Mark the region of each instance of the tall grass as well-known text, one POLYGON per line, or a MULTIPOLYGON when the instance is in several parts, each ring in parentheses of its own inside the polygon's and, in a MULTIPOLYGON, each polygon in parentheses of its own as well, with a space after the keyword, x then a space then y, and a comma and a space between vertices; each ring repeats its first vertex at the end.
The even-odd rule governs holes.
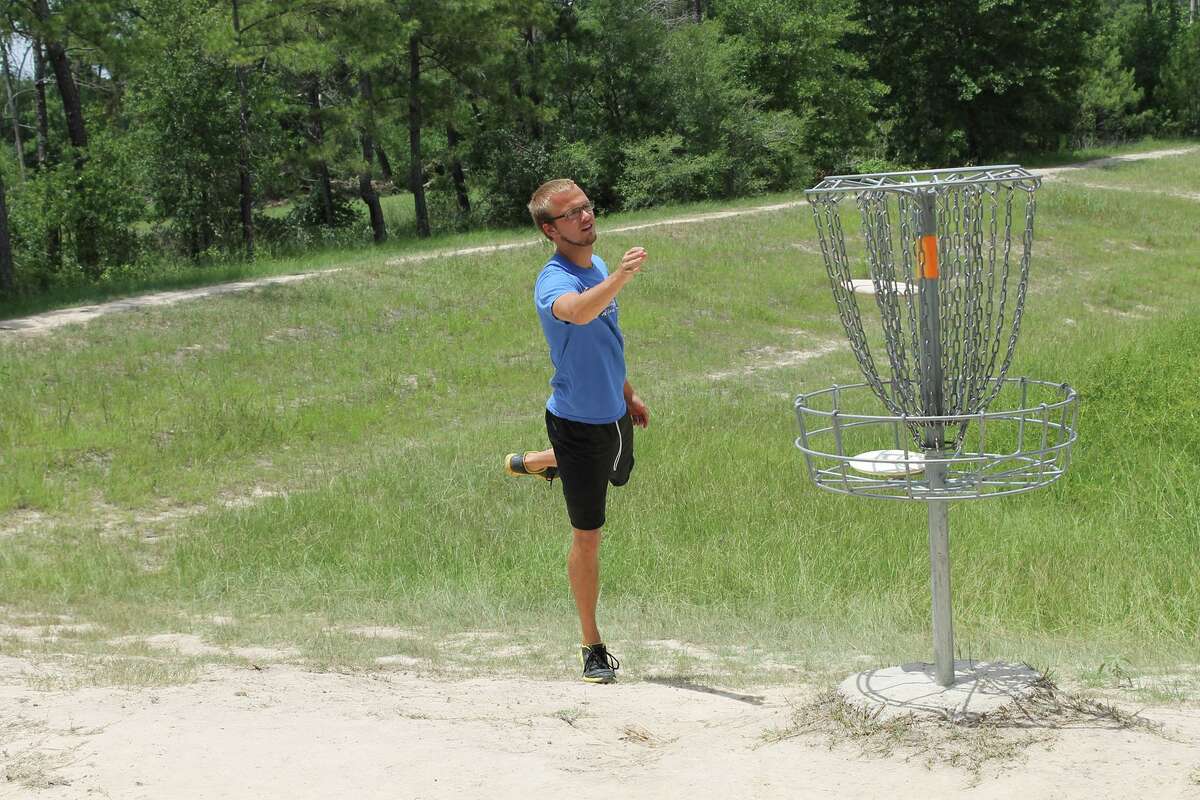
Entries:
MULTIPOLYGON (((312 615, 325 622, 390 622, 443 629, 574 630, 563 570, 567 525, 558 486, 504 478, 499 468, 503 452, 544 445, 541 417, 550 366, 530 305, 530 286, 546 251, 534 249, 387 266, 377 258, 311 281, 134 314, 114 315, 43 338, 1 338, 0 381, 7 390, 0 434, 0 506, 9 525, 35 511, 46 515, 39 525, 0 539, 0 605, 72 610, 130 630, 180 624, 179 612, 277 620, 281 631, 312 615), (165 525, 164 513, 181 508, 197 512, 165 525)), ((602 236, 599 252, 612 258, 636 242, 651 252, 646 269, 621 295, 631 379, 652 407, 652 426, 638 435, 635 479, 612 494, 603 563, 605 621, 616 633, 781 647, 802 653, 911 652, 927 639, 929 594, 923 507, 822 494, 807 482, 797 450, 789 399, 797 392, 856 379, 858 369, 845 347, 789 367, 771 366, 773 357, 842 339, 806 208, 707 223, 602 236)), ((1136 660, 1193 658, 1200 630, 1199 489, 1200 280, 1194 269, 1196 203, 1050 184, 1041 191, 1031 293, 1013 374, 1073 382, 1082 394, 1081 436, 1070 474, 1052 488, 1027 495, 954 505, 951 514, 955 617, 960 647, 996 656, 1086 659, 1101 651, 1136 660)), ((1177 158, 1182 175, 1200 161, 1177 158)))

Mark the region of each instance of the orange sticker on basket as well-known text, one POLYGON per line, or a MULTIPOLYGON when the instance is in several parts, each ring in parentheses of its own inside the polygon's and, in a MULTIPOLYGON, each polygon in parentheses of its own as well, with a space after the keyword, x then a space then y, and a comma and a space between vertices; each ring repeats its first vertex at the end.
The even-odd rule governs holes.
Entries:
POLYGON ((936 279, 939 277, 938 260, 938 252, 937 237, 934 235, 927 235, 920 238, 922 260, 921 258, 921 264, 922 274, 918 277, 923 277, 926 279, 936 279))

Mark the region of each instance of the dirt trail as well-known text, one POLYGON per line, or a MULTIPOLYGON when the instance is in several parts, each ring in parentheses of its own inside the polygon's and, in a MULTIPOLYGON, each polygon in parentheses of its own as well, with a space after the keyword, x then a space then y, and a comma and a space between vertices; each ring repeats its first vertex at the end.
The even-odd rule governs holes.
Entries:
MULTIPOLYGON (((271 285, 290 283, 337 271, 339 267, 289 275, 219 284, 187 290, 158 292, 97 304, 63 309, 0 322, 0 335, 34 335, 48 332, 65 325, 86 323, 104 314, 172 304, 271 285)), ((805 205, 805 200, 750 207, 745 209, 706 213, 653 222, 609 228, 604 232, 611 234, 668 226, 679 225, 778 211, 805 205)), ((1076 170, 1106 166, 1120 163, 1182 155, 1198 151, 1198 147, 1161 150, 1103 158, 1060 167, 1032 170, 1036 174, 1052 179, 1076 170)), ((445 250, 391 259, 386 262, 389 267, 441 258, 472 255, 543 245, 542 239, 521 242, 445 250)))

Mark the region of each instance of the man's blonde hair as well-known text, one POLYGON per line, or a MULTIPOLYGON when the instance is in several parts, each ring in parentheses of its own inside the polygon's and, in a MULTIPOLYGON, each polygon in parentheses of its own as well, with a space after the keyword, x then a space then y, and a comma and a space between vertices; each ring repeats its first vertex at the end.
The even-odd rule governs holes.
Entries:
POLYGON ((548 181, 544 183, 535 190, 528 205, 528 209, 535 226, 541 231, 542 225, 553 221, 551 202, 555 195, 578 188, 574 180, 562 178, 548 181))

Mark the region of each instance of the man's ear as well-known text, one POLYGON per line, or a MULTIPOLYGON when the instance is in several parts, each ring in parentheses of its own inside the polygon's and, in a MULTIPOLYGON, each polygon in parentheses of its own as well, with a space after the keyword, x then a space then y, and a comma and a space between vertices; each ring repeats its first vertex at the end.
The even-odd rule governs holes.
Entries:
POLYGON ((550 233, 554 228, 553 223, 542 223, 540 227, 544 236, 553 243, 554 240, 550 233))

